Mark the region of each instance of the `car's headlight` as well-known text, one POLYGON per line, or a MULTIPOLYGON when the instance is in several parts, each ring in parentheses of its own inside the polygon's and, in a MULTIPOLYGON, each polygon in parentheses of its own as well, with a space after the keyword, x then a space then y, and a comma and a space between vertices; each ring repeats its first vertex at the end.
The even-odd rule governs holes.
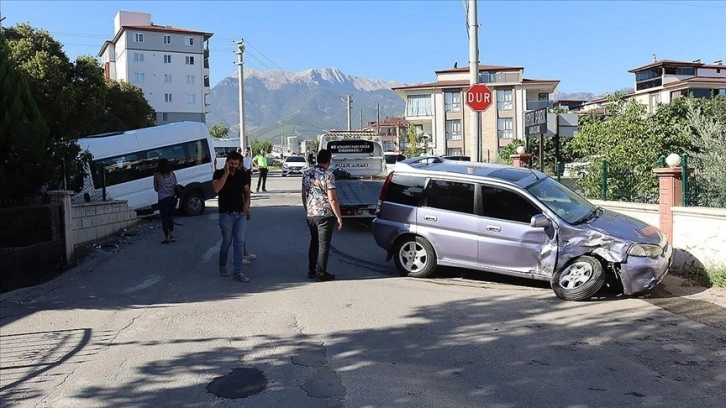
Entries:
POLYGON ((287 163, 283 163, 283 168, 287 168, 288 166, 288 164, 287 163))
POLYGON ((628 251, 629 255, 637 257, 644 257, 655 258, 659 256, 663 253, 663 249, 659 245, 645 244, 633 244, 628 251))

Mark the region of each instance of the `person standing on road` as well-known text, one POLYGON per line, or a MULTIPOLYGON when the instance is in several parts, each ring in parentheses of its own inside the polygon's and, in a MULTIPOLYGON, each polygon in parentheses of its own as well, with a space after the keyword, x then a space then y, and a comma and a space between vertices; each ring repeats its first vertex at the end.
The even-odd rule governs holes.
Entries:
POLYGON ((229 153, 223 170, 216 170, 213 175, 212 186, 214 192, 218 194, 219 214, 219 224, 222 236, 222 241, 219 254, 219 272, 221 276, 230 276, 226 266, 230 246, 233 245, 233 274, 235 280, 242 282, 251 281, 242 272, 244 242, 247 222, 250 218, 249 203, 245 196, 245 177, 242 168, 243 156, 239 153, 235 151, 229 153))
POLYGON ((327 272, 327 266, 331 240, 336 221, 338 230, 342 229, 343 224, 337 196, 334 175, 328 170, 332 156, 329 150, 325 149, 319 151, 317 155, 317 164, 303 174, 301 192, 303 205, 306 211, 307 221, 310 232, 310 242, 308 256, 308 278, 315 278, 317 282, 330 281, 335 279, 335 275, 327 272))
POLYGON ((259 154, 252 159, 255 165, 258 166, 259 172, 257 185, 256 192, 260 192, 260 185, 262 185, 263 192, 267 192, 266 187, 266 182, 268 171, 268 163, 265 149, 261 149, 259 154))
POLYGON ((156 172, 153 181, 153 186, 158 196, 158 206, 161 218, 162 228, 165 238, 161 243, 168 244, 176 241, 174 234, 173 212, 177 204, 177 200, 175 194, 175 187, 177 183, 175 173, 171 170, 171 166, 167 158, 161 158, 158 163, 156 172))
MULTIPOLYGON (((251 188, 252 166, 251 148, 247 146, 244 151, 244 154, 242 163, 245 180, 244 185, 245 201, 249 203, 248 207, 251 206, 251 188)), ((243 256, 243 264, 247 265, 252 263, 250 261, 255 259, 256 255, 249 252, 246 246, 246 228, 245 233, 243 256)))

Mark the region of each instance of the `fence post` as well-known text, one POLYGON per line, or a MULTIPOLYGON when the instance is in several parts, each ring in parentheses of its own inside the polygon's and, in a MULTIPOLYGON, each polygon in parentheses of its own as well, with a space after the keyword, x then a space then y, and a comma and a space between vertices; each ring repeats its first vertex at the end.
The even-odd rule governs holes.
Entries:
POLYGON ((75 244, 73 240, 72 208, 71 203, 71 196, 73 195, 73 191, 63 190, 53 190, 46 193, 50 198, 51 202, 61 204, 63 215, 63 227, 66 261, 67 263, 71 261, 75 244))
POLYGON ((688 188, 689 190, 688 175, 688 166, 687 159, 688 157, 686 153, 683 153, 681 157, 682 185, 682 204, 685 208, 689 205, 688 198, 689 193, 688 188))
POLYGON ((601 198, 603 201, 607 201, 607 186, 608 170, 607 161, 603 160, 602 164, 601 183, 601 198))

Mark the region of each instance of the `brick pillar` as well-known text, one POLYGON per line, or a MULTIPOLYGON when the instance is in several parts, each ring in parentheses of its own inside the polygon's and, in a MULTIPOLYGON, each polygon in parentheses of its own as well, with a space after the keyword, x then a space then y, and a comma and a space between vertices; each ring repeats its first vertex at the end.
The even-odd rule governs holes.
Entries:
POLYGON ((75 244, 73 240, 72 207, 71 209, 71 196, 73 195, 73 191, 61 190, 48 191, 45 193, 49 196, 52 203, 60 203, 62 207, 64 224, 63 226, 66 257, 66 262, 71 262, 75 244))
POLYGON ((653 170, 657 175, 659 182, 659 211, 660 229, 666 236, 669 242, 673 244, 673 220, 672 207, 681 206, 682 202, 682 167, 673 167, 671 168, 657 168, 653 170))
POLYGON ((512 158, 514 167, 528 167, 532 157, 532 154, 524 153, 520 154, 514 154, 509 157, 512 158))

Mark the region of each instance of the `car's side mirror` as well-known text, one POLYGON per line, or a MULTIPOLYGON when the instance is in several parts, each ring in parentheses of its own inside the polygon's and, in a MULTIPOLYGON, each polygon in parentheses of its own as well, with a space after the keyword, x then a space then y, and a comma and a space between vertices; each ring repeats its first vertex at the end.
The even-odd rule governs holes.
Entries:
POLYGON ((541 214, 537 214, 537 215, 532 216, 530 222, 530 226, 536 228, 545 228, 549 226, 550 225, 550 221, 545 215, 541 214))

